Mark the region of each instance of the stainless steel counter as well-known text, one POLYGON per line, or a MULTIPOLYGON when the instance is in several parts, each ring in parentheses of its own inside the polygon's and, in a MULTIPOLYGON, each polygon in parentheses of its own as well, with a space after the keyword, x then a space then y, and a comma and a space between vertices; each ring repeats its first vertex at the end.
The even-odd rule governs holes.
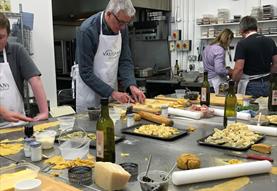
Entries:
MULTIPOLYGON (((194 153, 200 156, 201 162, 201 168, 222 165, 223 165, 225 160, 233 158, 223 154, 222 149, 198 145, 196 141, 197 140, 213 132, 213 128, 222 127, 222 118, 217 117, 206 120, 188 120, 174 119, 176 127, 183 129, 190 127, 196 128, 196 131, 186 136, 180 138, 174 141, 161 141, 137 136, 127 135, 125 141, 116 144, 116 163, 129 162, 137 163, 139 168, 139 173, 145 171, 147 163, 147 158, 151 152, 152 156, 152 162, 150 168, 150 170, 156 169, 157 170, 169 171, 176 159, 176 157, 182 153, 194 153), (120 155, 123 153, 129 153, 129 156, 120 155)), ((269 174, 258 175, 250 176, 251 182, 241 190, 276 191, 277 185, 277 176, 269 174)), ((170 182, 169 190, 192 190, 215 185, 227 180, 219 180, 217 181, 212 181, 181 186, 175 186, 170 182)), ((95 130, 95 122, 89 121, 87 115, 78 115, 77 119, 75 123, 75 127, 79 126, 88 130, 95 130)), ((273 146, 273 150, 270 156, 275 159, 273 166, 276 166, 277 155, 276 144, 276 137, 265 136, 267 137, 262 142, 270 144, 273 146)), ((20 133, 0 134, 0 139, 8 138, 12 139, 24 135, 21 131, 20 133)), ((130 182, 125 190, 132 191, 140 190, 139 182, 130 182)), ((30 160, 24 158, 23 151, 18 154, 7 156, 14 160, 30 160)), ((121 128, 125 128, 126 122, 122 121, 117 121, 116 126, 116 134, 120 133, 121 128)), ((52 149, 46 152, 44 150, 44 154, 51 155, 59 153, 55 145, 55 149, 52 149)), ((1 166, 6 165, 12 162, 6 159, 0 158, 0 162, 1 166)), ((97 186, 94 185, 87 188, 81 188, 84 190, 98 190, 97 186)), ((46 166, 41 162, 35 164, 42 167, 46 166)), ((63 179, 67 179, 66 172, 62 175, 63 179)), ((90 153, 95 154, 95 149, 90 149, 90 153)))

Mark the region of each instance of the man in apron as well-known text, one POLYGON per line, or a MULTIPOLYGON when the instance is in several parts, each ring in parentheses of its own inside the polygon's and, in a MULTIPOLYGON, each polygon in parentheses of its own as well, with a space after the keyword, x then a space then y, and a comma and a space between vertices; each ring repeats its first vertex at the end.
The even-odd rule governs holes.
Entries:
POLYGON ((98 107, 100 104, 100 97, 111 97, 121 103, 134 102, 144 102, 145 96, 142 91, 137 88, 134 73, 134 67, 132 62, 130 49, 128 43, 128 37, 127 24, 133 19, 135 12, 131 0, 110 0, 105 12, 100 12, 84 21, 80 27, 76 37, 77 42, 76 51, 76 64, 78 65, 73 67, 73 76, 76 80, 76 108, 77 112, 86 111, 88 107, 98 107), (123 87, 131 93, 132 97, 125 93, 117 91, 117 79, 118 75, 121 78, 123 87))
POLYGON ((237 93, 245 95, 245 94, 250 95, 254 97, 267 96, 269 95, 269 77, 270 73, 277 73, 277 48, 275 42, 271 38, 261 35, 257 33, 257 21, 254 17, 246 16, 241 20, 240 25, 240 31, 244 39, 238 42, 236 49, 235 56, 235 64, 234 71, 232 76, 233 80, 237 82, 238 86, 237 93))
POLYGON ((31 59, 26 51, 21 45, 17 44, 8 43, 7 41, 10 30, 10 24, 8 20, 3 13, 0 13, 0 121, 7 121, 16 122, 20 120, 25 121, 33 121, 40 120, 48 118, 48 107, 45 94, 42 83, 39 76, 41 75, 37 68, 31 59), (23 81, 27 79, 31 86, 36 99, 38 104, 40 113, 34 118, 30 118, 25 116, 24 106, 23 99, 23 81))

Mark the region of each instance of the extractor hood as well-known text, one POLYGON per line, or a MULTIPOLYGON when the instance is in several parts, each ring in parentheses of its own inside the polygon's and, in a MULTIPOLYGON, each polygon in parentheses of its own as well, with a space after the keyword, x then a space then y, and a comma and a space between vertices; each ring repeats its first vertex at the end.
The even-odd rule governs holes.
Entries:
MULTIPOLYGON (((53 16, 54 20, 74 20, 82 18, 85 18, 95 13, 105 9, 109 1, 110 0, 56 0, 52 0, 52 2, 53 16)), ((171 9, 171 0, 132 0, 133 3, 136 8, 144 8, 158 10, 170 11, 171 9)))

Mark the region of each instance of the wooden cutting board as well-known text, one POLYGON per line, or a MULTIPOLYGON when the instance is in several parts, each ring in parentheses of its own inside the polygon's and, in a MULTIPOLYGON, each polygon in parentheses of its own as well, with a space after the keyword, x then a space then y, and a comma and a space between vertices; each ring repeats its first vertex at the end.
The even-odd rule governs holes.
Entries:
MULTIPOLYGON (((213 93, 211 93, 210 96, 210 105, 217 106, 224 106, 225 104, 225 97, 217 96, 213 93)), ((246 96, 237 96, 237 102, 241 104, 242 104, 243 100, 243 98, 251 98, 251 96, 250 96, 244 95, 246 96)), ((196 101, 190 101, 195 104, 199 104, 200 103, 199 100, 194 100, 196 101)))
POLYGON ((39 174, 37 178, 41 180, 42 182, 42 191, 82 191, 70 185, 58 180, 53 177, 47 176, 48 175, 39 174))

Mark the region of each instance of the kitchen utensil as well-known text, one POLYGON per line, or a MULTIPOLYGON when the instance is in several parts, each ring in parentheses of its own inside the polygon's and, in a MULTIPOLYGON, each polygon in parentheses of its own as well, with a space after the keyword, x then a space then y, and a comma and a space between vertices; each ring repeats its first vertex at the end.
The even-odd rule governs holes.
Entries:
POLYGON ((148 177, 150 177, 151 181, 144 181, 143 178, 145 176, 145 172, 143 172, 140 174, 139 174, 137 179, 140 184, 141 190, 144 191, 166 191, 168 190, 169 182, 170 179, 169 178, 165 179, 164 178, 168 173, 164 171, 156 170, 150 170, 148 174, 148 177))
POLYGON ((265 160, 263 161, 247 162, 243 163, 228 165, 210 167, 204 168, 187 170, 177 171, 173 172, 171 178, 174 185, 179 185, 195 183, 221 179, 237 177, 244 176, 253 175, 257 174, 268 173, 270 172, 272 168, 272 164, 268 161, 265 160))
POLYGON ((173 171, 176 167, 177 165, 177 163, 175 163, 168 173, 162 180, 167 180, 167 179, 169 176, 173 171))
POLYGON ((147 166, 145 175, 142 177, 142 180, 145 182, 150 182, 153 180, 148 177, 148 173, 151 161, 152 157, 152 156, 150 153, 147 166))
POLYGON ((264 155, 249 154, 245 153, 237 152, 224 152, 225 155, 234 156, 242 158, 257 160, 267 160, 271 162, 273 162, 273 159, 264 155))

